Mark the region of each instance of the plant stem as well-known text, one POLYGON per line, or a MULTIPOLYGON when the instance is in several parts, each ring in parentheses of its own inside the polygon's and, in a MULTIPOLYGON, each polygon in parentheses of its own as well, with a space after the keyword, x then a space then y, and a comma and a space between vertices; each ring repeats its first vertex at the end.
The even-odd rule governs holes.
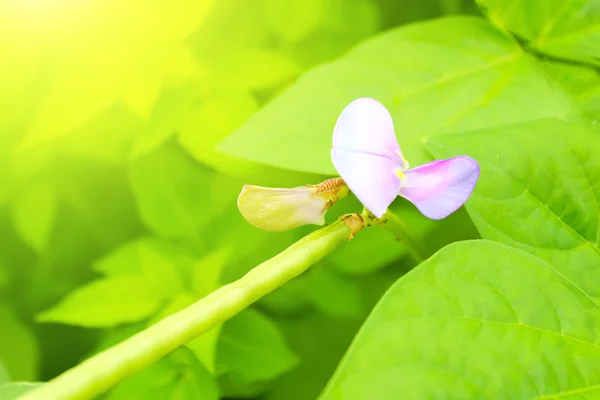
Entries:
POLYGON ((427 252, 422 245, 410 235, 408 227, 404 224, 398 216, 392 212, 388 210, 383 217, 382 225, 392 233, 400 241, 405 245, 408 251, 418 264, 428 258, 427 252))
POLYGON ((351 214, 306 236, 276 256, 257 266, 240 279, 221 288, 190 306, 164 319, 152 326, 124 341, 92 357, 38 388, 24 394, 20 399, 27 400, 54 400, 89 399, 101 394, 120 381, 156 361, 200 335, 212 329, 238 313, 262 297, 298 276, 350 238, 364 226, 364 221, 358 214, 351 214))

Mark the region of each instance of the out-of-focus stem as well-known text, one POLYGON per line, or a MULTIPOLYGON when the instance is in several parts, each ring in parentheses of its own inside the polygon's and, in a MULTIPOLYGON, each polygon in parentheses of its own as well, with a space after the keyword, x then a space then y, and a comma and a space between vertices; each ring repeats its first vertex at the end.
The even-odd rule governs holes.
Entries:
POLYGON ((120 381, 161 358, 200 335, 210 330, 238 313, 259 299, 302 273, 350 238, 365 226, 363 218, 357 214, 350 214, 333 223, 306 236, 281 253, 259 265, 238 280, 223 287, 181 311, 174 314, 126 340, 94 356, 42 386, 24 394, 20 399, 27 400, 56 400, 91 399, 101 394, 120 381))

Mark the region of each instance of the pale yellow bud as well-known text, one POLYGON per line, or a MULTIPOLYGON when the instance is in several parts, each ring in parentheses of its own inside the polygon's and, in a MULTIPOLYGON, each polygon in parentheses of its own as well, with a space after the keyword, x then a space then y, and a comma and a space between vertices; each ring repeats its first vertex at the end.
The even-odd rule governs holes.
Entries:
POLYGON ((258 228, 268 231, 284 231, 305 225, 323 225, 325 221, 325 212, 341 198, 345 197, 350 193, 342 178, 332 178, 318 185, 310 185, 293 188, 271 188, 249 185, 243 187, 238 199, 238 207, 241 213, 248 222, 258 228))

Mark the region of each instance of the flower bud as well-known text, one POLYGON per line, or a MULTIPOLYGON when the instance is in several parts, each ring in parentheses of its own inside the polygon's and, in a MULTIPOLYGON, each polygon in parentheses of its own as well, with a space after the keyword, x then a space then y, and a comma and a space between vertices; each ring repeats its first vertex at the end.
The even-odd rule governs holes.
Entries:
POLYGON ((349 194, 348 188, 342 178, 332 178, 318 185, 309 185, 293 188, 270 188, 251 185, 244 185, 238 199, 238 208, 246 220, 255 227, 268 231, 285 231, 308 224, 321 225, 325 224, 325 214, 329 208, 339 200, 349 194))

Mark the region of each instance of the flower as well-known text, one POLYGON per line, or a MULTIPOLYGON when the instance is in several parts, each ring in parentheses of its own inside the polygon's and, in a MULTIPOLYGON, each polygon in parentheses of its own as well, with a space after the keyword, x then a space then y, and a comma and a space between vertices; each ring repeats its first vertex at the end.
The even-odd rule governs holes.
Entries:
POLYGON ((245 219, 251 224, 258 228, 269 231, 283 231, 310 224, 321 225, 325 224, 325 215, 329 208, 339 200, 349 194, 348 188, 341 178, 331 178, 318 185, 309 185, 293 188, 270 188, 251 185, 244 185, 238 199, 238 208, 245 219))
POLYGON ((331 154, 333 164, 350 189, 368 210, 380 219, 397 196, 401 196, 412 202, 426 217, 433 219, 443 219, 461 207, 471 195, 479 176, 480 169, 478 163, 470 157, 460 156, 445 160, 434 161, 411 169, 403 155, 396 139, 392 118, 386 108, 376 100, 369 98, 359 98, 351 103, 343 110, 336 123, 333 135, 333 147, 331 154))

